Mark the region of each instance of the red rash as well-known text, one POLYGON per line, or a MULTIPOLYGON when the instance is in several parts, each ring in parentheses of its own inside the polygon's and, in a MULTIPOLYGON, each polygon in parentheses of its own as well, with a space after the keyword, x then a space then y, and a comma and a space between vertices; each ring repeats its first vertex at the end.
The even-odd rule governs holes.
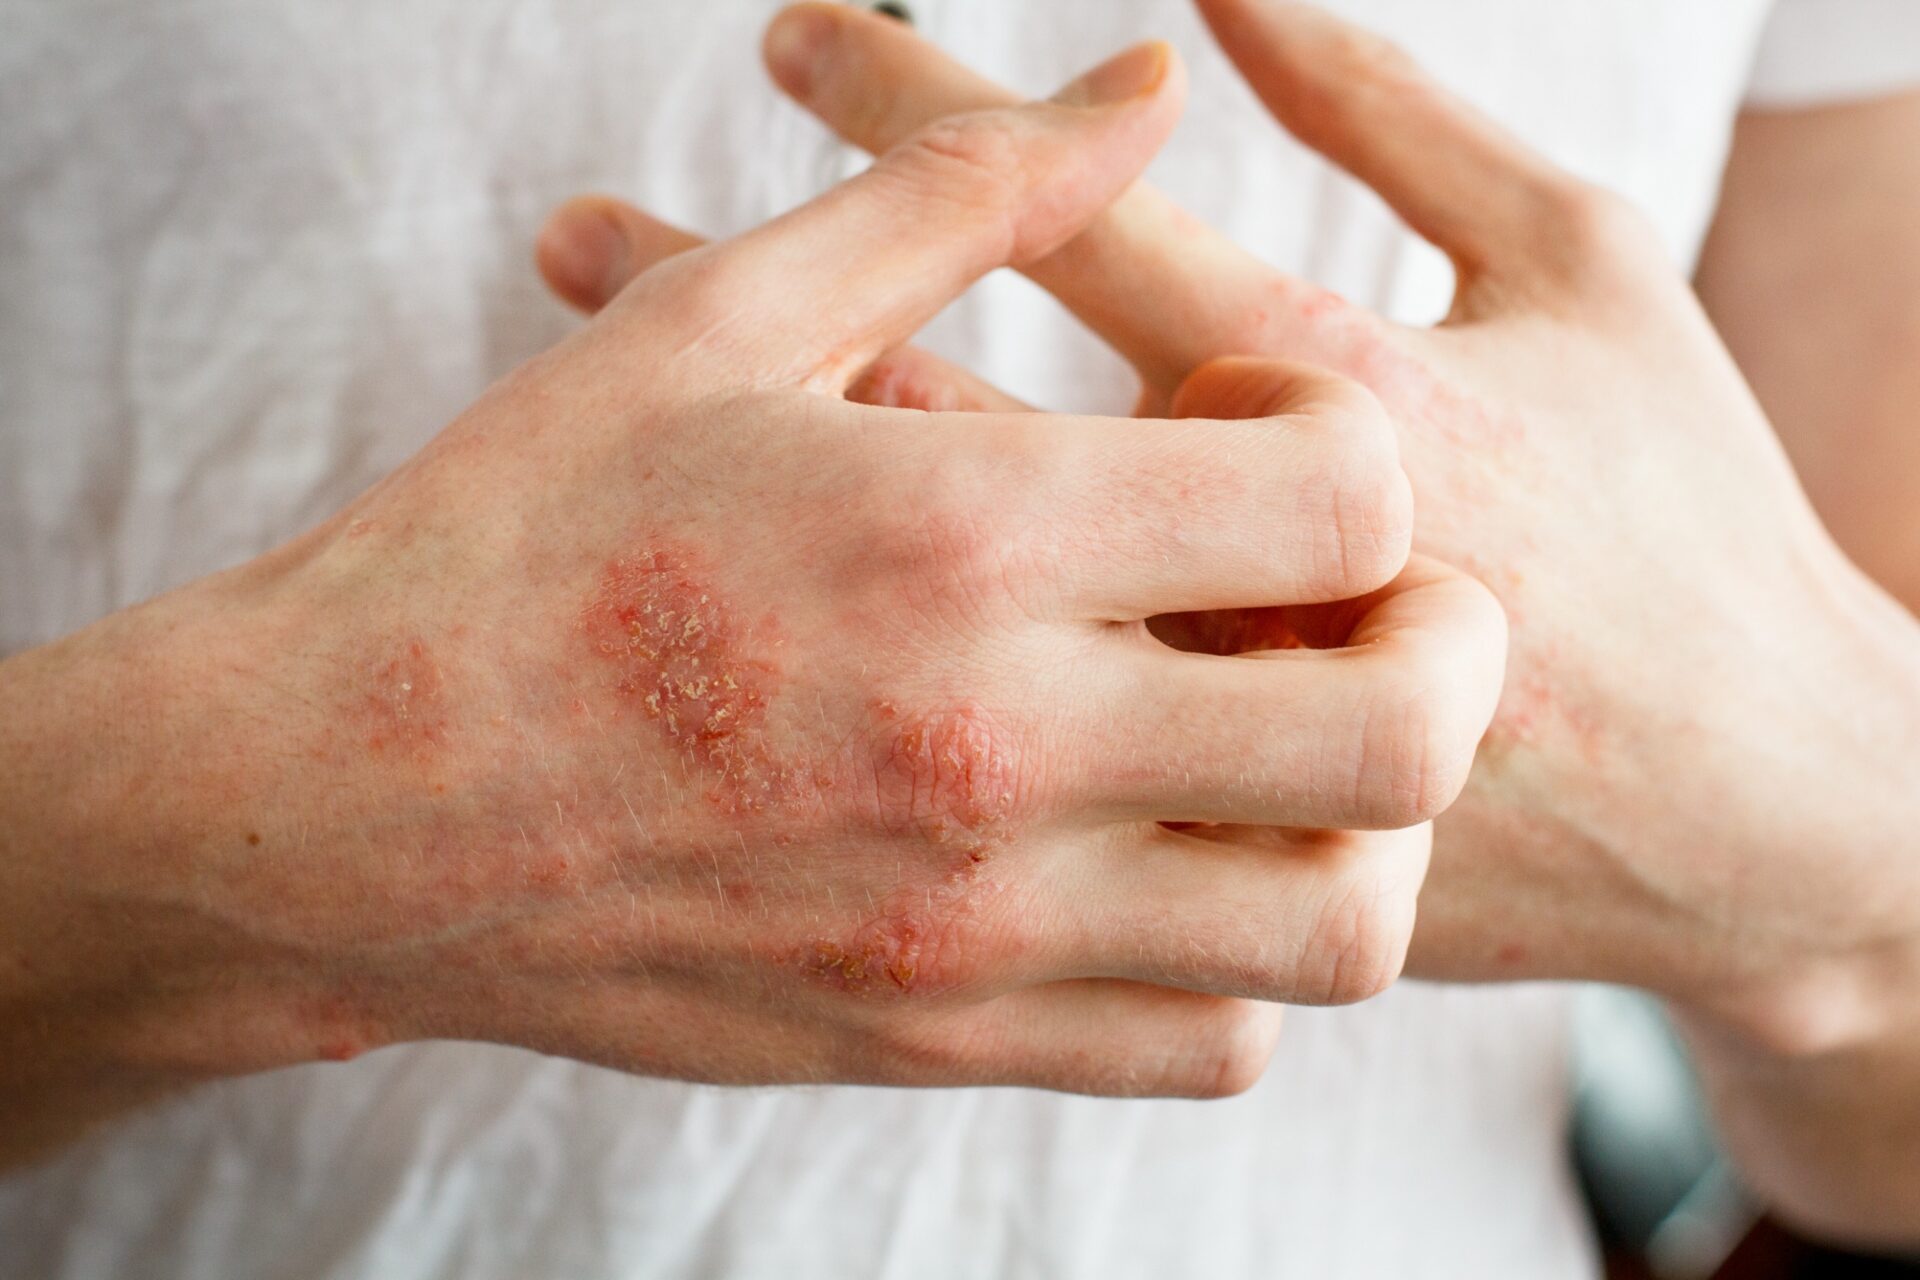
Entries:
POLYGON ((778 669, 764 654, 779 643, 766 626, 744 623, 711 589, 690 553, 669 545, 655 545, 609 563, 583 612, 582 626, 595 651, 610 665, 615 693, 654 722, 687 762, 716 780, 708 798, 729 813, 755 812, 790 804, 819 783, 777 758, 768 743, 768 705, 778 686, 778 669))
POLYGON ((443 697, 445 685, 439 668, 421 639, 408 639, 395 657, 376 667, 365 705, 371 725, 367 746, 375 752, 391 750, 423 758, 445 742, 447 723, 443 697))
POLYGON ((942 951, 951 951, 959 936, 968 929, 973 895, 989 886, 977 883, 980 867, 971 859, 936 885, 926 888, 903 887, 889 896, 880 914, 842 943, 820 939, 800 959, 807 968, 833 986, 851 992, 938 990, 952 981, 951 963, 941 965, 942 951))
MULTIPOLYGON (((984 711, 972 706, 904 722, 884 738, 876 770, 882 811, 896 830, 916 829, 934 843, 959 843, 974 861, 985 860, 988 842, 1004 833, 1000 830, 1015 801, 1014 773, 1005 745, 984 711)), ((893 719, 892 704, 881 703, 875 709, 881 720, 893 719)))
POLYGON ((969 706, 903 721, 895 704, 882 700, 871 707, 878 726, 874 763, 881 820, 896 833, 914 832, 936 845, 959 851, 944 873, 931 867, 923 880, 910 876, 881 902, 875 915, 843 940, 818 939, 797 960, 835 988, 858 993, 939 989, 952 981, 952 953, 967 930, 976 898, 992 888, 981 876, 993 845, 1009 838, 1008 823, 1017 800, 1014 761, 1003 734, 981 708, 969 706))
POLYGON ((323 1061, 344 1062, 352 1060, 360 1055, 361 1047, 354 1041, 345 1037, 325 1042, 318 1047, 318 1055, 323 1061))

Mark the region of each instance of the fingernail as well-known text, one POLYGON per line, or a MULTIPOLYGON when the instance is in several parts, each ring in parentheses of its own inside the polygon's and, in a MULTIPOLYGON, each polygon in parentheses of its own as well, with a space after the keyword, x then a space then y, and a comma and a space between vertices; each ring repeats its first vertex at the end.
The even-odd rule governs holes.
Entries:
POLYGON ((1107 105, 1150 94, 1164 81, 1170 59, 1171 49, 1165 42, 1153 41, 1126 50, 1077 78, 1054 95, 1054 102, 1081 107, 1107 105))
POLYGON ((833 34, 834 15, 817 11, 807 7, 795 7, 777 15, 767 30, 763 47, 763 55, 770 71, 790 95, 803 100, 810 96, 816 71, 824 51, 833 34))
POLYGON ((629 246, 623 229, 604 208, 581 204, 552 219, 545 230, 542 247, 548 268, 563 288, 578 300, 605 303, 623 287, 628 277, 629 246))

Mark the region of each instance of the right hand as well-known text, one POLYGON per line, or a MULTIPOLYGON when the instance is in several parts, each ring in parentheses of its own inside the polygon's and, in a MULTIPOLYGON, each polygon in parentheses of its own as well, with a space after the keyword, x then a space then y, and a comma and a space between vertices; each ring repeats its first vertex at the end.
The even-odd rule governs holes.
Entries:
POLYGON ((1108 1093, 1216 1094, 1246 1086, 1266 1064, 1278 1014, 1258 1001, 1348 1001, 1375 993, 1399 971, 1430 841, 1424 825, 1460 788, 1500 687, 1504 623, 1488 592, 1456 572, 1407 558, 1412 510, 1390 423, 1355 383, 1301 368, 1262 419, 1222 422, 909 413, 847 403, 848 382, 987 270, 1047 254, 1133 180, 1176 118, 1181 73, 1169 50, 1150 45, 1118 60, 1070 99, 944 121, 891 152, 871 171, 760 230, 646 272, 583 332, 504 380, 391 478, 296 544, 0 668, 27 689, 112 671, 113 732, 95 737, 86 788, 61 780, 58 732, 21 724, 47 778, 40 833, 10 865, 15 952, 40 958, 6 993, 47 1019, 121 1009, 103 1052, 134 1068, 218 1074, 354 1053, 393 1040, 454 1037, 508 1042, 655 1075, 712 1080, 1021 1083, 1108 1093), (1292 612, 1295 631, 1324 646, 1232 658, 1179 653, 1153 640, 1142 620, 1169 611, 1336 603, 1292 612), (1280 842, 1236 836, 1248 824, 1295 829, 1280 842))

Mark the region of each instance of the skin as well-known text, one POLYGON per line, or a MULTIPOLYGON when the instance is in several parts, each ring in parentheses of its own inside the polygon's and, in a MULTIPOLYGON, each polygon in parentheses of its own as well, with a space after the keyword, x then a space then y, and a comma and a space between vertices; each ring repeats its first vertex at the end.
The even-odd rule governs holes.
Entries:
MULTIPOLYGON (((1720 207, 1696 280, 1703 303, 1772 419, 1821 516, 1851 557, 1909 609, 1920 613, 1920 376, 1920 236, 1914 232, 1920 204, 1920 92, 1818 111, 1749 112, 1740 120, 1720 207)), ((1920 1033, 1913 1018, 1893 1018, 1885 1034, 1810 1060, 1786 1061, 1728 1038, 1711 1024, 1694 1025, 1696 1055, 1719 1102, 1721 1127, 1747 1170, 1811 1227, 1845 1238, 1908 1244, 1920 1194, 1920 1033)), ((1897 1008, 1920 1002, 1910 966, 1885 974, 1879 997, 1897 1008)))
POLYGON ((1436 814, 1462 786, 1500 688, 1505 624, 1489 592, 1456 570, 1408 557, 1412 509, 1391 426, 1374 396, 1338 375, 1293 367, 1259 420, 1139 422, 878 409, 843 398, 848 382, 987 270, 1050 253, 1132 181, 1175 123, 1183 75, 1169 48, 1148 44, 1096 69, 1054 100, 930 125, 865 174, 763 229, 649 271, 579 334, 505 378, 384 483, 294 544, 0 664, 0 1155, 18 1160, 137 1100, 209 1079, 429 1038, 497 1040, 653 1075, 726 1082, 1015 1083, 1102 1093, 1219 1095, 1249 1086, 1274 1048, 1278 1001, 1349 1001, 1375 993, 1400 970, 1436 814), (1320 646, 1239 658, 1182 653, 1155 640, 1143 620, 1171 610, 1288 606, 1320 646), (1249 848, 1233 832, 1278 824, 1286 834, 1249 848))
MULTIPOLYGON (((1262 265, 1144 187, 1133 188, 1077 238, 1026 270, 1136 365, 1145 406, 1224 417, 1261 412, 1284 373, 1268 357, 1306 359, 1364 381, 1393 413, 1419 501, 1418 548, 1479 572, 1499 593, 1514 626, 1506 692, 1465 796, 1441 823, 1411 966, 1449 979, 1588 978, 1636 985, 1667 998, 1690 1036, 1748 1180, 1803 1228, 1862 1244, 1915 1245, 1920 1200, 1920 625, 1837 547, 1800 487, 1767 415, 1696 298, 1636 210, 1548 164, 1440 88, 1388 44, 1305 4, 1200 0, 1215 34, 1283 126, 1367 183, 1454 263, 1460 283, 1450 318, 1435 330, 1408 330, 1262 265)), ((1912 595, 1920 519, 1914 515, 1913 341, 1920 328, 1920 250, 1911 231, 1920 193, 1912 101, 1797 120, 1747 119, 1701 286, 1849 542, 1869 567, 1912 595)), ((928 119, 1013 99, 893 24, 830 5, 799 5, 777 20, 766 49, 775 80, 853 142, 877 148, 928 119)), ((997 391, 908 348, 884 359, 862 386, 882 401, 1003 408, 997 391)), ((1155 632, 1196 651, 1240 652, 1275 642, 1273 610, 1160 618, 1155 632)), ((635 270, 685 235, 603 199, 563 208, 547 242, 566 245, 589 218, 615 229, 635 270)), ((563 295, 591 308, 594 278, 550 253, 548 274, 563 295)))

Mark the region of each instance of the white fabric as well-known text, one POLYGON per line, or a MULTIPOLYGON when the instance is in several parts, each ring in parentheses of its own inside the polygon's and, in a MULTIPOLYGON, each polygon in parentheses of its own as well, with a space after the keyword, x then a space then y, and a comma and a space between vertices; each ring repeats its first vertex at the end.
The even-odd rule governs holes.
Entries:
POLYGON ((1915 0, 1777 0, 1750 78, 1748 103, 1757 107, 1784 108, 1852 100, 1920 86, 1920 3, 1915 0))
MULTIPOLYGON (((766 87, 753 50, 774 0, 169 0, 0 0, 0 653, 46 640, 119 606, 259 552, 336 508, 411 453, 489 380, 570 327, 537 285, 527 255, 542 212, 576 189, 609 188, 709 233, 741 229, 805 197, 855 162, 766 87)), ((1410 984, 1354 1011, 1298 1011, 1268 1078, 1246 1097, 1219 1104, 1119 1103, 1020 1092, 726 1091, 646 1081, 490 1046, 416 1046, 214 1087, 143 1115, 0 1185, 0 1278, 621 1277, 1567 1277, 1592 1273, 1591 1247, 1561 1149, 1565 1087, 1563 996, 1553 989, 1447 990, 1410 984)), ((1540 147, 1647 205, 1683 263, 1702 238, 1726 138, 1760 40, 1768 0, 1344 0, 1540 147)), ((1448 272, 1366 193, 1282 139, 1177 0, 916 0, 922 27, 969 61, 1036 92, 1142 34, 1173 37, 1195 69, 1190 115, 1154 175, 1197 211, 1284 266, 1409 319, 1443 310, 1448 272)), ((995 278, 933 325, 930 342, 1022 394, 1059 407, 1124 406, 1132 387, 1115 361, 1016 278, 995 278)), ((1915 43, 1920 4, 1797 0, 1869 53, 1878 41, 1915 43)), ((1845 58, 1796 69, 1789 40, 1767 51, 1768 82, 1849 91, 1845 58)))

